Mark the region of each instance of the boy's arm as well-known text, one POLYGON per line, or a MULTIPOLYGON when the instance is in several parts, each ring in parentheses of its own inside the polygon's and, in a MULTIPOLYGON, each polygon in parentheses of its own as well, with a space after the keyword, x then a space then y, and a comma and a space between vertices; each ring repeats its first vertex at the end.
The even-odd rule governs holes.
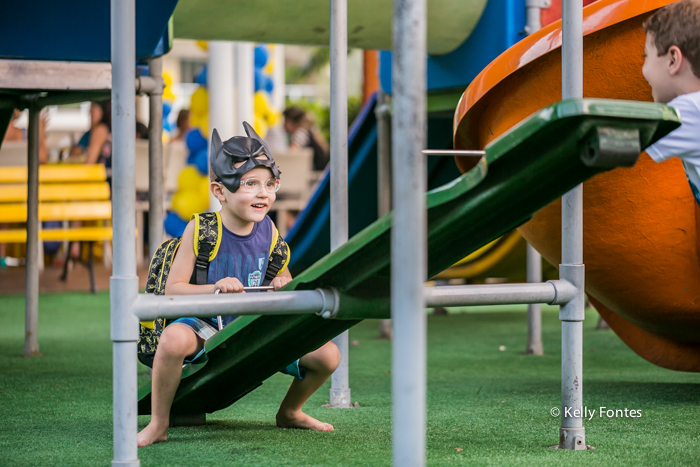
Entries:
POLYGON ((229 277, 220 280, 215 284, 197 285, 189 283, 193 271, 195 266, 196 258, 194 251, 194 221, 190 221, 187 226, 183 234, 181 242, 172 264, 165 286, 165 295, 212 294, 219 287, 223 293, 239 292, 243 292, 243 286, 238 279, 229 277))
POLYGON ((682 159, 689 156, 697 156, 700 152, 700 112, 695 102, 686 95, 681 95, 667 104, 678 110, 682 120, 682 125, 667 135, 648 147, 645 152, 657 163, 662 162, 675 156, 682 159))

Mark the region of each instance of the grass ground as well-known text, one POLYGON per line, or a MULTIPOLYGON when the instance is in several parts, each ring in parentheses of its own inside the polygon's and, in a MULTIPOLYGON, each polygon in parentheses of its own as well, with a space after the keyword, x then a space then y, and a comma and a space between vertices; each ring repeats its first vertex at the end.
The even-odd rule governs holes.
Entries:
MULTIPOLYGON (((594 418, 585 422, 587 442, 597 449, 584 452, 561 452, 546 448, 557 443, 559 419, 550 415, 550 409, 559 406, 560 380, 560 330, 556 309, 547 307, 543 313, 544 357, 523 356, 527 320, 520 307, 492 311, 481 308, 465 313, 429 317, 427 464, 432 465, 518 465, 527 466, 590 465, 700 465, 700 375, 674 372, 655 367, 634 354, 610 331, 594 331, 597 314, 589 312, 585 323, 584 396, 587 407, 641 410, 642 418, 594 418)), ((107 466, 111 459, 111 345, 109 339, 109 298, 105 293, 94 296, 87 294, 47 294, 40 297, 40 344, 43 357, 23 360, 23 297, 0 296, 0 466, 107 466)), ((328 386, 321 389, 306 405, 307 412, 336 426, 333 434, 276 429, 273 417, 291 379, 279 374, 225 411, 208 416, 208 426, 171 429, 169 442, 138 450, 143 466, 300 465, 391 465, 390 342, 375 340, 377 324, 367 320, 351 330, 350 338, 359 343, 350 347, 350 374, 353 399, 362 407, 345 411, 321 408, 328 398, 328 386)), ((148 417, 139 417, 139 427, 146 425, 148 417)), ((141 366, 141 379, 148 378, 141 366)))

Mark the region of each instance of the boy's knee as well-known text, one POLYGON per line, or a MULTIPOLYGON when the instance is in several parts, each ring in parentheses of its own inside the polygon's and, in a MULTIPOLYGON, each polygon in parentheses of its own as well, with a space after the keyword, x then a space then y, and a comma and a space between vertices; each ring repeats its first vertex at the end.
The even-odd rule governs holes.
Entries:
POLYGON ((191 330, 183 326, 170 326, 163 331, 158 344, 157 352, 163 354, 170 356, 183 358, 190 354, 193 350, 191 348, 196 345, 196 338, 191 330))
POLYGON ((324 370, 332 373, 336 370, 340 362, 341 356, 338 348, 336 344, 331 341, 324 345, 321 349, 322 350, 321 359, 324 370))

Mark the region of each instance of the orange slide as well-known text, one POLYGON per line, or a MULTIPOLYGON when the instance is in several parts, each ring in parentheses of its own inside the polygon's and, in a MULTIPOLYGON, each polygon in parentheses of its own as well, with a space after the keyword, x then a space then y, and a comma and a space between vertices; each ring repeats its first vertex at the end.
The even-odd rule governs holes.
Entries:
MULTIPOLYGON (((677 158, 657 165, 644 152, 634 167, 617 169, 600 174, 584 184, 584 261, 586 265, 586 292, 598 311, 622 340, 639 355, 658 366, 681 371, 700 372, 700 260, 698 228, 700 217, 681 163, 677 158)), ((480 73, 463 95, 455 114, 454 143, 457 149, 479 149, 534 112, 559 100, 561 95, 561 21, 557 21, 521 41, 505 52, 480 73)), ((645 38, 641 24, 656 10, 672 1, 668 0, 599 0, 584 9, 584 97, 651 101, 651 90, 641 73, 645 38)), ((560 263, 560 202, 555 202, 536 213, 532 220, 519 228, 520 233, 552 264, 560 263)), ((464 171, 470 168, 468 159, 458 159, 459 168, 464 171)))

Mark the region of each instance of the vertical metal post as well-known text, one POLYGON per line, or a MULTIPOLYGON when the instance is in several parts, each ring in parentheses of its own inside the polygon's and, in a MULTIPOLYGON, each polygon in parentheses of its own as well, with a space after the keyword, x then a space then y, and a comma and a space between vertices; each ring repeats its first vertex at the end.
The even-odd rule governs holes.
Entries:
POLYGON ((38 232, 39 228, 38 205, 39 140, 40 108, 30 104, 29 109, 28 136, 28 149, 27 218, 26 229, 27 233, 26 248, 26 277, 25 300, 25 338, 23 354, 26 357, 39 355, 38 333, 38 304, 39 282, 39 249, 38 232))
POLYGON ((253 44, 246 42, 237 42, 235 45, 235 79, 237 91, 236 99, 237 105, 237 114, 236 118, 240 121, 234 130, 234 134, 244 134, 240 122, 247 121, 252 124, 254 119, 254 95, 255 91, 254 82, 254 65, 253 44))
POLYGON ((392 74, 393 78, 392 167, 394 214, 391 236, 391 313, 394 331, 392 346, 392 401, 393 465, 398 466, 421 466, 426 464, 426 314, 422 288, 427 275, 427 217, 425 201, 427 168, 425 158, 422 154, 426 139, 426 0, 393 0, 393 53, 392 74), (415 253, 406 256, 407 251, 415 253))
POLYGON ((110 279, 110 305, 111 311, 110 336, 113 343, 113 429, 114 450, 112 466, 126 466, 135 467, 140 465, 137 454, 137 376, 136 343, 138 336, 138 321, 133 312, 133 303, 138 293, 138 278, 136 274, 135 239, 135 79, 135 0, 111 0, 110 6, 112 85, 113 177, 113 270, 110 279))
MULTIPOLYGON (((234 43, 226 41, 210 41, 208 48, 209 53, 207 70, 209 141, 212 131, 216 128, 224 141, 241 131, 242 126, 235 124, 236 119, 234 101, 234 90, 235 86, 234 75, 234 43)), ((211 192, 209 198, 209 207, 211 211, 218 211, 222 208, 220 203, 211 192)), ((239 116, 239 120, 243 119, 239 116)))
MULTIPOLYGON (((543 348, 541 336, 541 304, 529 304, 527 316, 528 320, 528 333, 526 349, 526 354, 535 355, 539 356, 543 355, 543 348)), ((541 29, 541 9, 551 5, 551 0, 526 0, 526 25, 525 30, 528 35, 533 33, 541 29)), ((538 283, 542 281, 541 255, 529 244, 527 244, 527 282, 531 282, 538 283)))
MULTIPOLYGON (((559 440, 559 448, 573 450, 585 449, 585 430, 582 424, 582 417, 573 415, 582 409, 582 324, 584 317, 583 290, 584 286, 583 267, 583 186, 579 185, 562 197, 562 263, 560 267, 560 276, 571 281, 579 288, 579 298, 560 308, 560 319, 562 323, 562 415, 559 440)), ((579 98, 583 97, 583 57, 582 0, 563 0, 562 35, 562 99, 579 98)))
POLYGON ((149 66, 149 76, 156 80, 160 84, 149 95, 149 167, 149 258, 152 258, 156 250, 162 241, 163 231, 164 204, 163 175, 163 156, 162 133, 163 126, 162 81, 162 57, 150 59, 149 66))
MULTIPOLYGON (((382 217, 391 211, 391 117, 389 97, 379 86, 377 104, 375 112, 377 120, 377 171, 378 217, 382 217)), ((379 339, 392 339, 392 324, 390 319, 383 319, 379 321, 379 339)))
MULTIPOLYGON (((541 333, 541 304, 529 304, 527 313, 528 325, 528 331, 526 353, 539 356, 543 355, 543 347, 541 333)), ((541 255, 529 244, 527 244, 527 283, 540 283, 542 280, 542 272, 541 255)))
MULTIPOLYGON (((331 85, 330 120, 331 133, 330 138, 331 167, 330 171, 331 187, 331 252, 346 243, 349 235, 348 217, 348 133, 347 90, 347 0, 330 0, 330 51, 331 85)), ((349 407, 351 403, 348 370, 348 330, 333 339, 340 352, 341 358, 339 366, 331 377, 330 407, 349 407)))

